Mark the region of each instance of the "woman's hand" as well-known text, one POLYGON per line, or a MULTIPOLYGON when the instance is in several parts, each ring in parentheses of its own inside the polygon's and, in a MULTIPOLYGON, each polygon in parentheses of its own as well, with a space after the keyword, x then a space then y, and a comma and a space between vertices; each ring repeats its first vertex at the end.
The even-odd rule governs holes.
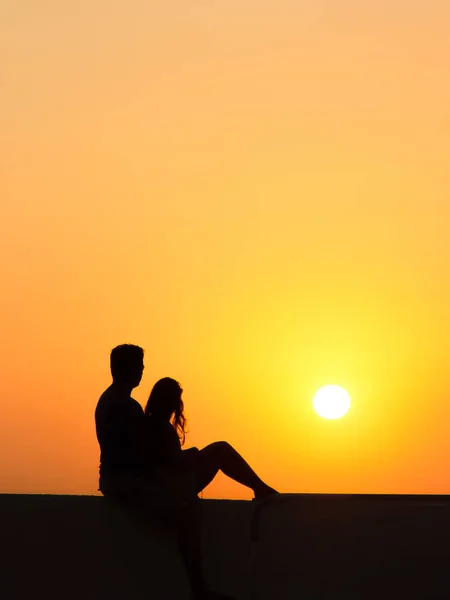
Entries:
POLYGON ((199 452, 200 451, 197 447, 193 447, 185 450, 183 450, 183 453, 195 454, 199 452))
POLYGON ((182 451, 182 461, 186 468, 191 469, 193 468, 193 463, 195 463, 197 457, 198 457, 200 451, 197 447, 193 447, 182 451))

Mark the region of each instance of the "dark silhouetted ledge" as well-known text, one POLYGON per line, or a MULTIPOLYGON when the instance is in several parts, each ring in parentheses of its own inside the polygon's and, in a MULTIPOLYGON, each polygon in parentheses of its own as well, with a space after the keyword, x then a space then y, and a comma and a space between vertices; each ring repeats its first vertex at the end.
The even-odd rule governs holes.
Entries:
MULTIPOLYGON (((450 599, 450 496, 334 495, 295 494, 283 495, 267 503, 219 500, 202 500, 204 557, 207 576, 211 586, 240 600, 311 600, 450 599)), ((1 535, 2 539, 0 593, 1 600, 21 600, 27 598, 42 598, 48 600, 189 600, 185 575, 177 553, 173 531, 155 522, 147 531, 141 530, 117 509, 108 505, 102 497, 39 495, 0 495, 1 535)))

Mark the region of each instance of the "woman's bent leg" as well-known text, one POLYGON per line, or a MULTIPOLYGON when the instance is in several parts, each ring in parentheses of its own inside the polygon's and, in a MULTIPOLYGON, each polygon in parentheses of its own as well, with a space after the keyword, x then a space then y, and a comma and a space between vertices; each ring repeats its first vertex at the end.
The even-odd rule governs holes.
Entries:
POLYGON ((249 465, 243 458, 229 443, 221 441, 213 443, 207 446, 192 457, 191 465, 194 471, 196 477, 198 493, 204 489, 213 479, 219 470, 232 479, 241 484, 252 489, 255 494, 255 498, 261 498, 270 494, 276 493, 276 491, 261 480, 249 465))
POLYGON ((177 534, 179 551, 184 564, 194 599, 196 600, 204 597, 206 589, 203 572, 201 545, 200 522, 197 503, 192 503, 177 514, 176 523, 177 534))
POLYGON ((206 584, 203 571, 203 564, 201 546, 200 502, 196 496, 194 501, 182 509, 177 515, 176 521, 179 551, 183 561, 192 592, 192 600, 232 600, 234 599, 215 592, 209 589, 206 584))

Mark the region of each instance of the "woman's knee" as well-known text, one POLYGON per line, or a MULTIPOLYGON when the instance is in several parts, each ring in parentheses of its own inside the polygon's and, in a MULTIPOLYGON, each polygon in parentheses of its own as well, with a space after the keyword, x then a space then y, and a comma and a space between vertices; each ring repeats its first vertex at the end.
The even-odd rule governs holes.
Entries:
POLYGON ((228 442, 224 441, 218 441, 216 442, 215 442, 210 445, 213 450, 219 454, 224 454, 228 453, 234 449, 232 447, 228 442))

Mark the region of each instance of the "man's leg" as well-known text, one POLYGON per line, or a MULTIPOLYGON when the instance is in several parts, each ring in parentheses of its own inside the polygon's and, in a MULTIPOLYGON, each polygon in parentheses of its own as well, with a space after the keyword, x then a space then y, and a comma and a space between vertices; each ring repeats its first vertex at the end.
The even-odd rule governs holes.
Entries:
POLYGON ((233 600, 225 596, 213 592, 207 588, 204 577, 201 544, 200 500, 195 494, 193 487, 188 487, 182 492, 183 483, 178 482, 176 475, 163 476, 161 475, 151 479, 140 479, 137 486, 135 478, 131 481, 103 481, 102 491, 106 497, 117 503, 131 515, 137 522, 146 527, 150 515, 156 516, 167 524, 171 524, 176 528, 178 546, 192 593, 192 600, 233 600))

